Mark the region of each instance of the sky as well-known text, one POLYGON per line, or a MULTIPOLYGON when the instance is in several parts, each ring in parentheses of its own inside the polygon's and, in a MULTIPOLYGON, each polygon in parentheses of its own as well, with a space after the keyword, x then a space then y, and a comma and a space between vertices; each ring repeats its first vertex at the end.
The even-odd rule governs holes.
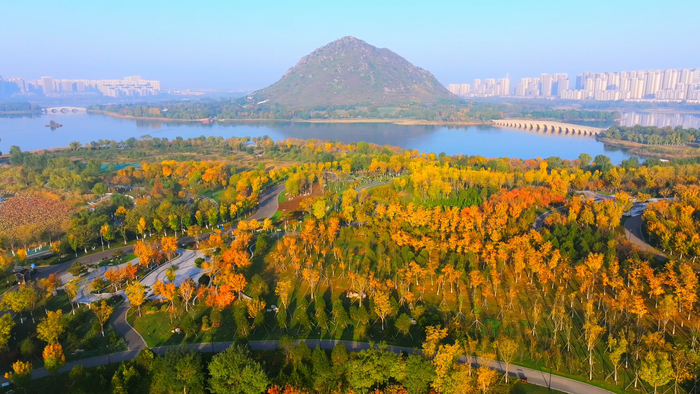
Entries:
POLYGON ((389 48, 414 64, 430 71, 443 83, 472 83, 474 78, 501 78, 507 73, 514 79, 546 73, 567 72, 572 77, 583 71, 603 72, 628 70, 700 67, 697 26, 700 4, 699 0, 607 0, 507 1, 503 0, 421 1, 302 1, 201 1, 158 0, 82 1, 0 0, 0 76, 34 79, 44 76, 72 79, 113 79, 131 75, 161 80, 163 89, 255 90, 275 82, 303 56, 336 39, 349 35, 362 39, 375 46, 389 48))

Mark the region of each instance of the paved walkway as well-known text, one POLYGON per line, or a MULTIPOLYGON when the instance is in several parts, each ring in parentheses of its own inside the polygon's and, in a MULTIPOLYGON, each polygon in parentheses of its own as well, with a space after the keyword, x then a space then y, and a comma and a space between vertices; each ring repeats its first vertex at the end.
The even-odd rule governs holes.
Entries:
MULTIPOLYGON (((663 259, 667 257, 664 253, 650 245, 645 241, 642 229, 642 215, 636 215, 629 218, 624 225, 627 239, 641 250, 655 254, 657 259, 663 259)), ((532 227, 536 230, 538 230, 542 228, 547 217, 557 211, 563 212, 566 207, 560 207, 546 212, 537 217, 532 227)), ((591 191, 577 191, 575 192, 581 194, 589 199, 593 199, 596 201, 601 201, 607 199, 614 199, 614 196, 611 196, 591 191)))
POLYGON ((166 282, 167 270, 173 266, 177 267, 175 281, 173 282, 177 287, 191 277, 196 282, 203 275, 203 271, 195 265, 196 258, 205 258, 205 256, 200 250, 178 250, 179 256, 174 259, 170 262, 166 262, 144 277, 140 281, 144 286, 151 287, 158 281, 166 282))
MULTIPOLYGON (((510 365, 509 374, 515 378, 526 378, 529 383, 573 394, 608 394, 612 392, 592 385, 549 373, 515 365, 510 365)), ((126 361, 134 359, 140 350, 130 348, 130 350, 68 363, 58 372, 67 372, 75 366, 80 364, 89 367, 93 367, 126 361)), ((296 340, 297 344, 304 342, 311 348, 319 346, 323 349, 331 350, 338 344, 344 344, 349 351, 357 352, 369 349, 369 343, 338 340, 307 339, 309 340, 296 340)), ((189 350, 199 352, 218 353, 223 351, 233 344, 233 342, 216 342, 185 345, 189 350)), ((501 373, 505 373, 505 366, 502 362, 472 357, 467 358, 464 354, 459 360, 460 364, 469 362, 474 366, 484 365, 501 373)), ((268 340, 266 341, 250 341, 249 346, 253 351, 273 350, 278 349, 279 340, 268 340)), ((396 353, 413 353, 420 354, 420 350, 413 348, 394 346, 388 346, 387 350, 396 353)), ((174 349, 180 346, 163 346, 152 348, 153 352, 159 355, 164 355, 168 349, 174 349)), ((47 370, 41 368, 32 372, 32 379, 48 376, 47 370)))
POLYGON ((110 321, 114 329, 126 342, 129 350, 135 350, 139 351, 147 347, 145 340, 142 337, 127 321, 127 312, 130 310, 128 302, 123 302, 114 313, 110 321))
POLYGON ((562 213, 566 210, 566 206, 562 206, 548 211, 543 213, 536 218, 532 226, 533 229, 538 230, 542 228, 546 219, 552 214, 556 211, 562 213))
POLYGON ((392 181, 380 181, 382 182, 376 181, 374 181, 366 185, 356 188, 356 193, 360 194, 362 190, 373 188, 373 187, 385 185, 390 183, 392 181))
POLYGON ((628 218, 624 225, 626 235, 629 241, 640 249, 647 252, 653 253, 657 258, 662 259, 666 258, 665 254, 659 250, 648 244, 644 238, 642 227, 642 214, 628 218))
POLYGON ((266 190, 260 195, 258 209, 248 220, 256 219, 258 221, 270 218, 278 211, 278 199, 279 195, 285 188, 285 184, 280 184, 272 188, 266 190))

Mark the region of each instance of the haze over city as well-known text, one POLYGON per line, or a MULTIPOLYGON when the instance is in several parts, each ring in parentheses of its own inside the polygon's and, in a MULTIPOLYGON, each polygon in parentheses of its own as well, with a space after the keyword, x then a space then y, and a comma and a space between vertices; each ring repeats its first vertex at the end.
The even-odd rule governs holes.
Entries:
POLYGON ((3 27, 0 36, 0 76, 37 79, 47 75, 59 79, 117 79, 129 74, 160 80, 164 89, 184 89, 255 90, 275 82, 304 55, 332 40, 348 35, 356 36, 376 46, 390 48, 418 66, 431 71, 442 84, 470 82, 477 78, 502 78, 507 73, 515 79, 549 73, 611 72, 629 70, 692 68, 700 65, 700 52, 688 49, 688 40, 695 35, 695 18, 700 12, 700 2, 675 0, 664 3, 667 15, 660 14, 656 3, 627 1, 523 2, 518 1, 414 3, 392 1, 379 3, 364 1, 342 4, 322 2, 259 5, 251 3, 214 1, 194 5, 183 2, 136 2, 102 3, 72 2, 59 7, 55 2, 43 1, 6 2, 2 5, 3 27))

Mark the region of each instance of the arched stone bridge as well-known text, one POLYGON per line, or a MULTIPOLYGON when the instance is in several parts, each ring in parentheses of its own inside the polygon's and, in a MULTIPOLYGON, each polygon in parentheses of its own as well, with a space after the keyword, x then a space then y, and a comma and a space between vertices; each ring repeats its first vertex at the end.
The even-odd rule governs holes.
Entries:
POLYGON ((48 114, 63 114, 82 113, 86 112, 86 108, 74 107, 69 107, 63 106, 65 107, 58 107, 44 108, 43 111, 48 114))
POLYGON ((516 119, 501 119, 497 120, 491 120, 494 124, 505 127, 516 128, 544 132, 544 133, 577 135, 594 136, 605 130, 602 128, 564 123, 551 121, 516 119))

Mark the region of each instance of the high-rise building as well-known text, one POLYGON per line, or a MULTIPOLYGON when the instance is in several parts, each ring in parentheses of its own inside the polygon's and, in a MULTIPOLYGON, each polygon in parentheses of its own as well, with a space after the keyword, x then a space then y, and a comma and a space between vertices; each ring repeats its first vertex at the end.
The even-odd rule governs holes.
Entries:
POLYGON ((607 73, 607 90, 620 90, 620 74, 618 73, 607 73))
POLYGON ((700 86, 700 68, 690 69, 646 70, 611 72, 601 73, 585 72, 576 76, 576 89, 571 90, 568 74, 564 73, 550 74, 546 73, 540 74, 539 78, 522 78, 511 91, 509 77, 496 80, 492 78, 484 79, 474 79, 474 89, 466 89, 460 85, 450 85, 450 91, 456 91, 461 95, 471 97, 479 97, 502 96, 512 94, 522 97, 538 97, 547 98, 558 97, 569 100, 632 100, 636 101, 663 100, 679 101, 686 100, 696 100, 700 86))
POLYGON ((637 99, 644 98, 645 92, 646 79, 640 78, 632 78, 630 85, 630 98, 637 99))
POLYGON ((47 94, 56 90, 53 78, 49 77, 42 77, 40 80, 40 84, 43 90, 44 94, 47 94))
POLYGON ((73 81, 69 80, 61 80, 60 83, 60 88, 61 92, 73 92, 73 81))
POLYGON ((13 83, 17 85, 20 92, 20 94, 27 94, 27 85, 23 78, 17 77, 15 78, 8 78, 7 81, 13 83))
POLYGON ((15 78, 17 84, 26 86, 24 93, 37 93, 49 96, 55 96, 79 94, 100 94, 111 97, 130 96, 143 96, 156 95, 160 93, 160 81, 152 80, 145 80, 138 76, 133 76, 118 80, 71 80, 67 79, 55 80, 51 77, 43 77, 36 81, 29 81, 25 83, 21 78, 15 78))
POLYGON ((500 95, 510 95, 510 80, 508 75, 504 78, 502 78, 498 80, 499 92, 500 95))
POLYGON ((554 84, 553 76, 549 74, 544 73, 540 75, 540 86, 539 90, 540 90, 542 96, 551 96, 552 94, 553 82, 554 84))
POLYGON ((652 70, 647 73, 645 88, 645 92, 644 93, 645 97, 649 97, 655 95, 658 90, 660 90, 663 76, 662 71, 656 70, 652 70))
POLYGON ((676 86, 679 82, 680 75, 679 70, 673 69, 667 69, 664 73, 662 85, 662 89, 669 89, 674 90, 676 86))

